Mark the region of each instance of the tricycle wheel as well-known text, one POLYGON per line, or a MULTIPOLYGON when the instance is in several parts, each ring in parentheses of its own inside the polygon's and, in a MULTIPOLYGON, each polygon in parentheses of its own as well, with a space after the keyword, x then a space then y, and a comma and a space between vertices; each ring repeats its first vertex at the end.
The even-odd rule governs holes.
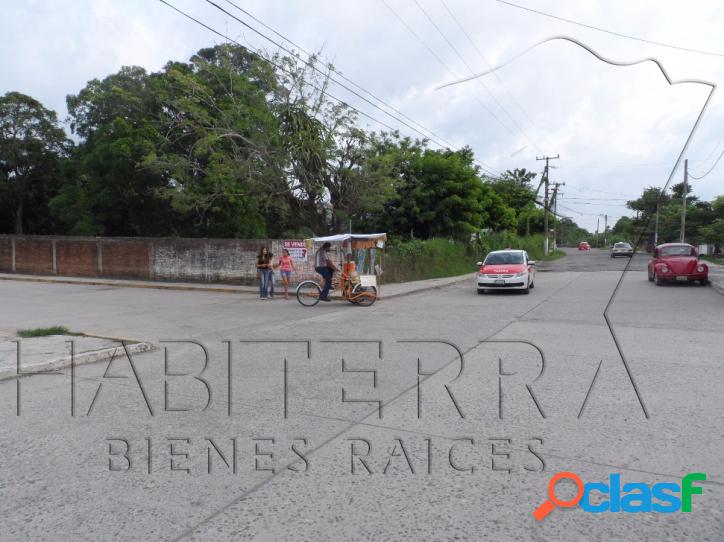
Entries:
POLYGON ((314 306, 319 302, 320 298, 321 290, 318 284, 314 281, 308 280, 299 284, 296 291, 296 296, 299 303, 305 306, 314 306))
POLYGON ((367 287, 357 284, 352 291, 352 298, 349 300, 360 306, 371 306, 377 299, 377 289, 373 286, 367 286, 367 287))

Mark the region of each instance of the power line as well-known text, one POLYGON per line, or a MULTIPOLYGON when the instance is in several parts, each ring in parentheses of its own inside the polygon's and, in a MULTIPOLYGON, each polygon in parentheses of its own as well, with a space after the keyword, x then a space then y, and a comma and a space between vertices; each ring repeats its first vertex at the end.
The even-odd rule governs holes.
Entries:
MULTIPOLYGON (((490 69, 492 66, 475 42, 448 5, 445 0, 440 0, 440 2, 449 14, 457 26, 471 44, 479 56, 490 69)), ((495 77, 506 91, 512 100, 517 106, 531 125, 538 131, 549 144, 551 144, 545 132, 538 127, 532 119, 523 105, 517 100, 515 96, 502 79, 495 71, 493 73, 495 77)))
MULTIPOLYGON (((255 56, 280 70, 292 75, 289 70, 254 51, 250 49, 236 40, 230 38, 196 18, 171 4, 165 0, 158 0, 180 14, 210 31, 227 41, 232 42, 255 56)), ((319 92, 323 92, 329 97, 341 104, 349 107, 358 113, 383 126, 395 133, 396 129, 389 125, 356 108, 325 90, 311 83, 309 84, 319 92)))
MULTIPOLYGON (((448 141, 431 130, 408 116, 363 87, 347 77, 331 65, 326 66, 338 76, 355 87, 396 113, 417 126, 439 140, 447 144, 450 148, 455 149, 455 145, 448 141)), ((315 56, 289 38, 268 25, 248 11, 230 0, 224 0, 229 4, 280 38, 287 42, 305 54, 312 63, 316 61, 315 56)))
POLYGON ((498 2, 513 7, 547 17, 583 27, 616 36, 628 39, 665 47, 685 51, 713 56, 724 57, 724 53, 713 52, 673 45, 637 37, 609 30, 562 17, 520 5, 504 0, 495 0, 498 2))
MULTIPOLYGON (((290 73, 288 69, 280 65, 252 50, 248 47, 233 39, 226 36, 217 30, 182 10, 171 4, 165 0, 159 0, 160 2, 192 21, 227 41, 234 43, 243 49, 247 51, 261 60, 266 62, 280 70, 290 73)), ((320 88, 310 82, 310 86, 321 92, 325 92, 327 96, 341 104, 349 107, 358 113, 383 126, 394 132, 396 130, 385 123, 358 109, 342 100, 325 90, 320 88)), ((536 197, 531 196, 531 201, 536 204, 546 209, 547 205, 539 201, 536 197)), ((488 178, 495 180, 501 178, 495 172, 488 178)), ((556 216, 560 216, 563 218, 570 218, 554 213, 551 209, 547 209, 556 216)))
POLYGON ((722 150, 722 152, 714 163, 708 171, 704 174, 698 177, 690 174, 688 175, 693 179, 698 180, 702 179, 711 173, 718 164, 724 154, 724 150, 722 150))
MULTIPOLYGON (((442 148, 449 147, 451 145, 444 145, 432 138, 428 135, 382 108, 348 86, 333 77, 317 67, 311 58, 305 63, 311 68, 325 77, 329 76, 329 79, 349 92, 393 119, 419 134, 425 139, 429 139, 442 148)), ((292 56, 298 57, 294 52, 228 11, 211 0, 204 0, 209 4, 235 20, 261 37, 292 56)), ((480 161, 476 160, 483 169, 490 172, 495 173, 494 169, 480 161)), ((358 109, 349 104, 345 104, 359 112, 362 112, 358 109)), ((381 124, 393 130, 390 126, 375 120, 381 124)), ((228 3, 240 8, 227 0, 228 3)), ((453 150, 456 150, 453 145, 453 150)))
MULTIPOLYGON (((435 21, 417 0, 412 0, 415 4, 440 35, 471 74, 475 73, 471 66, 467 62, 454 44, 450 40, 435 21)), ((507 116, 513 124, 527 140, 537 148, 541 149, 533 141, 502 104, 481 79, 475 79, 478 83, 487 93, 507 116)))
MULTIPOLYGON (((386 0, 381 0, 381 1, 406 29, 409 33, 413 35, 437 61, 449 73, 454 77, 458 77, 455 71, 451 69, 443 59, 418 35, 396 11, 390 6, 386 0)), ((504 128, 512 135, 516 134, 505 124, 499 118, 491 109, 486 106, 484 102, 477 97, 477 95, 472 95, 475 100, 504 128)))

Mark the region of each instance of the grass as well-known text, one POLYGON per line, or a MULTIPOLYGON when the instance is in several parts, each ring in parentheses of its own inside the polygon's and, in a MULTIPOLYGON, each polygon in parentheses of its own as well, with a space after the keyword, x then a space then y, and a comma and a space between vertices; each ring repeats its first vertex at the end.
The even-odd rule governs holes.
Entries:
POLYGON ((565 252, 561 250, 556 250, 551 252, 550 252, 548 256, 541 257, 542 262, 543 261, 549 261, 556 260, 562 258, 566 256, 565 252))
POLYGON ((724 257, 719 256, 705 255, 701 255, 700 258, 705 261, 718 264, 724 265, 724 257))
POLYGON ((18 330, 17 335, 22 338, 29 338, 42 337, 54 335, 72 335, 77 336, 82 334, 76 332, 72 332, 63 326, 52 326, 50 327, 18 330))
POLYGON ((383 279, 386 283, 411 281, 462 275, 475 272, 476 256, 466 249, 465 245, 458 243, 451 243, 445 239, 432 239, 424 241, 417 240, 396 244, 389 246, 386 254, 383 279))
POLYGON ((556 260, 565 256, 565 252, 561 250, 552 251, 548 257, 543 258, 543 237, 539 235, 527 237, 520 237, 513 234, 492 234, 484 239, 480 245, 470 247, 458 242, 451 242, 445 239, 415 240, 388 244, 385 260, 383 280, 387 283, 402 282, 456 276, 472 273, 477 270, 476 262, 481 261, 489 251, 507 248, 518 248, 527 250, 531 259, 542 261, 556 260))

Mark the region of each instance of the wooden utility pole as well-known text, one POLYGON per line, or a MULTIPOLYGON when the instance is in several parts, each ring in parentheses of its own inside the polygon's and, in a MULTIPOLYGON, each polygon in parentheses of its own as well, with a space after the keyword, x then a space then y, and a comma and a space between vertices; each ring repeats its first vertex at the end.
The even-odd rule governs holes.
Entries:
POLYGON ((682 197, 682 210, 681 219, 680 238, 680 242, 683 243, 685 242, 685 233, 686 211, 687 200, 688 186, 688 159, 685 159, 684 168, 684 179, 682 197))
POLYGON ((544 256, 549 256, 549 225, 548 227, 549 217, 549 160, 555 159, 559 159, 559 155, 553 157, 545 156, 540 158, 536 157, 536 160, 545 160, 546 163, 544 169, 543 176, 543 180, 545 184, 544 201, 544 256))

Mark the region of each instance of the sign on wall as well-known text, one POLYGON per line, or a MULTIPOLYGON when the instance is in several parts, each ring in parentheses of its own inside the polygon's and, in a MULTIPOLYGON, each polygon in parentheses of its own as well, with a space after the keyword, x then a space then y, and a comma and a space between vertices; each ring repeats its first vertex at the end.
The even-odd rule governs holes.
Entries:
POLYGON ((306 245, 304 241, 284 240, 282 243, 282 248, 288 250, 293 260, 300 261, 306 261, 307 253, 307 249, 306 245))

